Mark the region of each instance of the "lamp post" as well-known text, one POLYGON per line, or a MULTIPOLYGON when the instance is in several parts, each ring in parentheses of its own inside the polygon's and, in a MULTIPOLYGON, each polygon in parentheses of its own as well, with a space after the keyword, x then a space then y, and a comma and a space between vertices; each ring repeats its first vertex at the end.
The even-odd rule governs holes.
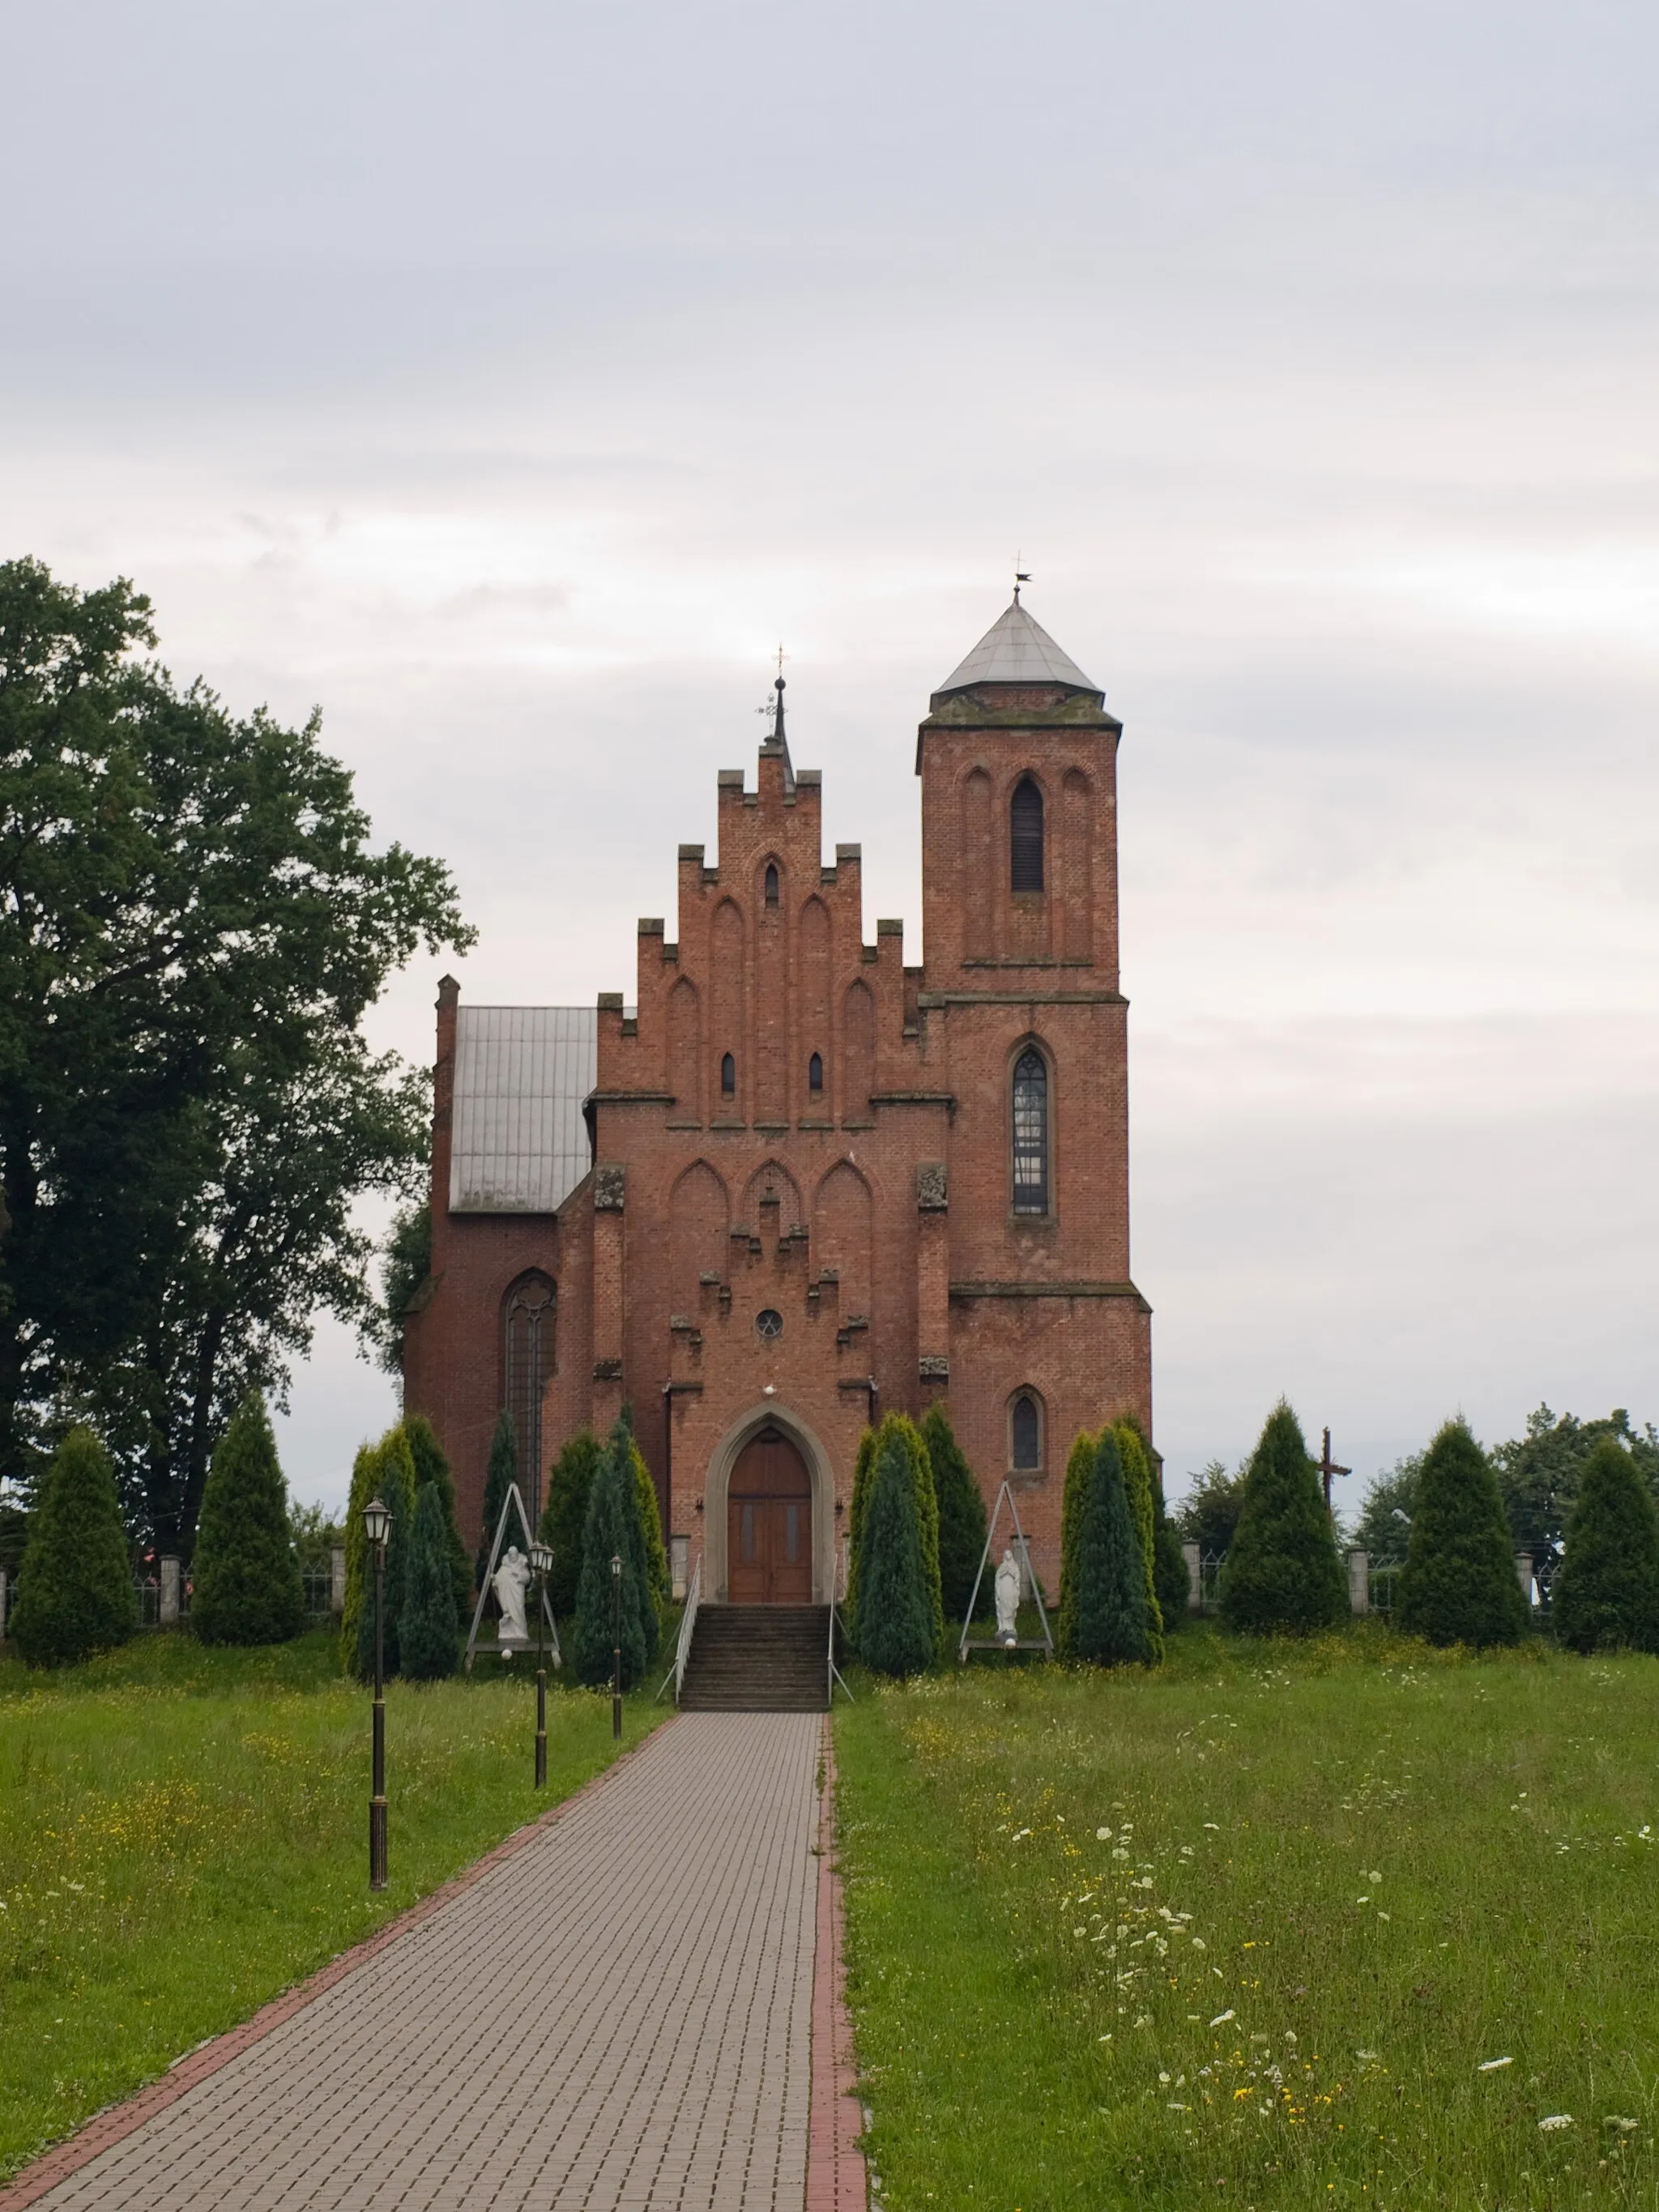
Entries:
POLYGON ((545 1787, 547 1776, 547 1747, 545 1698, 546 1676, 544 1651, 544 1634, 546 1581, 552 1564, 551 1547, 537 1540, 530 1547, 530 1560, 537 1584, 536 1611, 537 1638, 537 1726, 535 1741, 535 1785, 538 1790, 545 1787))
POLYGON ((387 1836, 385 1774, 384 1641, 384 1565, 391 1514, 378 1496, 363 1507, 363 1525, 374 1559, 374 1627, 373 1772, 369 1820, 369 1886, 372 1891, 383 1891, 387 1886, 387 1836))
POLYGON ((613 1554, 611 1564, 613 1591, 613 1691, 612 1705, 613 1740, 620 1740, 622 1730, 622 1697, 623 1693, 621 1638, 622 1562, 619 1554, 613 1554))

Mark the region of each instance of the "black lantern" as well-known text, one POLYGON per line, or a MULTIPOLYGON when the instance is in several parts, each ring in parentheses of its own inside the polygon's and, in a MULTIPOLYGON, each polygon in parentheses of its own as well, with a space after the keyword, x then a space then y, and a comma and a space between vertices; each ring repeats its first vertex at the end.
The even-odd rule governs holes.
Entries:
POLYGON ((544 1633, 547 1579, 552 1565, 552 1549, 538 1539, 531 1542, 529 1558, 536 1588, 537 1668, 537 1726, 535 1741, 535 1785, 538 1790, 546 1787, 547 1746, 545 1718, 546 1671, 544 1652, 544 1633))
POLYGON ((372 1891, 382 1891, 387 1887, 387 1830, 385 1782, 384 1633, 384 1574, 386 1544, 392 1516, 384 1502, 377 1496, 362 1508, 363 1527, 372 1551, 374 1567, 374 1624, 373 1774, 369 1826, 369 1885, 372 1891))

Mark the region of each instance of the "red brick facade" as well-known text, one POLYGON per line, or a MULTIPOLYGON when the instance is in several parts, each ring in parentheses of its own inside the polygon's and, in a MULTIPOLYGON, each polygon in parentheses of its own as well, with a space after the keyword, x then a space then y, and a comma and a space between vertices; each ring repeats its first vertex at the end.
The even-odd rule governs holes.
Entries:
POLYGON ((988 1500, 1015 1462, 1011 1407, 1023 1391, 1038 1408, 1037 1465, 1019 1470, 1019 1504, 1038 1571, 1054 1587, 1063 1462, 1076 1430, 1129 1408, 1151 1425, 1150 1312, 1129 1273, 1126 1006, 1118 988, 1115 751, 1121 732, 1095 691, 1068 684, 993 682, 938 694, 920 731, 926 964, 904 966, 902 923, 881 920, 865 944, 858 847, 822 861, 818 777, 793 774, 780 733, 762 746, 756 790, 736 771, 719 776, 719 862, 681 847, 674 936, 657 920, 639 923, 636 1013, 601 995, 592 1170, 553 1216, 451 1214, 447 1202, 457 987, 441 989, 434 1136, 432 1274, 406 1339, 405 1402, 430 1414, 455 1467, 464 1530, 477 1527, 487 1448, 504 1395, 504 1299, 529 1268, 556 1285, 556 1323, 541 1419, 544 1461, 584 1424, 603 1432, 627 1398, 672 1533, 686 1535, 708 1598, 726 1595, 726 1483, 738 1450, 768 1421, 794 1440, 812 1473, 814 1595, 827 1596, 839 1550, 857 1442, 873 1406, 916 1412, 941 1394, 988 1500), (1034 1045, 1046 1079, 1042 1210, 1014 1210, 1014 1068, 1034 1045), (1040 889, 1016 890, 1011 811, 1022 781, 1041 794, 1040 889))

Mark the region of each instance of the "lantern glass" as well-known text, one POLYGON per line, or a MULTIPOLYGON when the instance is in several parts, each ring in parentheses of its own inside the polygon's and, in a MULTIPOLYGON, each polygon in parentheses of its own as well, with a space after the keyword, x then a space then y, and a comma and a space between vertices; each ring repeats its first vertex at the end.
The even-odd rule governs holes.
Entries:
POLYGON ((377 1547, 385 1544, 389 1531, 391 1515, 386 1504, 376 1496, 362 1509, 365 1532, 370 1544, 377 1547))
POLYGON ((532 1543, 529 1555, 532 1570, 538 1577, 544 1577, 550 1572, 552 1563, 552 1549, 544 1542, 538 1540, 532 1543))
POLYGON ((613 1554, 611 1564, 611 1572, 614 1578, 619 1578, 622 1571, 622 1563, 619 1554, 613 1554))

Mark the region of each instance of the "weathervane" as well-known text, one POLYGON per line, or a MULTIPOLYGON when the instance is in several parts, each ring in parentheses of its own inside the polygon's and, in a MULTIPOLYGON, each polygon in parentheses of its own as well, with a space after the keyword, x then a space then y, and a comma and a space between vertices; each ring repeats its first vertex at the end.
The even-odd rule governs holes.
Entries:
POLYGON ((782 692, 786 687, 783 673, 783 664, 787 656, 781 642, 776 648, 777 676, 774 686, 775 698, 758 706, 755 710, 758 714, 777 718, 781 713, 782 692))
POLYGON ((1020 592, 1022 585, 1030 580, 1030 574, 1020 568, 1021 554, 1017 551, 1013 596, 1013 604, 1018 606, 1020 603, 1020 592))

